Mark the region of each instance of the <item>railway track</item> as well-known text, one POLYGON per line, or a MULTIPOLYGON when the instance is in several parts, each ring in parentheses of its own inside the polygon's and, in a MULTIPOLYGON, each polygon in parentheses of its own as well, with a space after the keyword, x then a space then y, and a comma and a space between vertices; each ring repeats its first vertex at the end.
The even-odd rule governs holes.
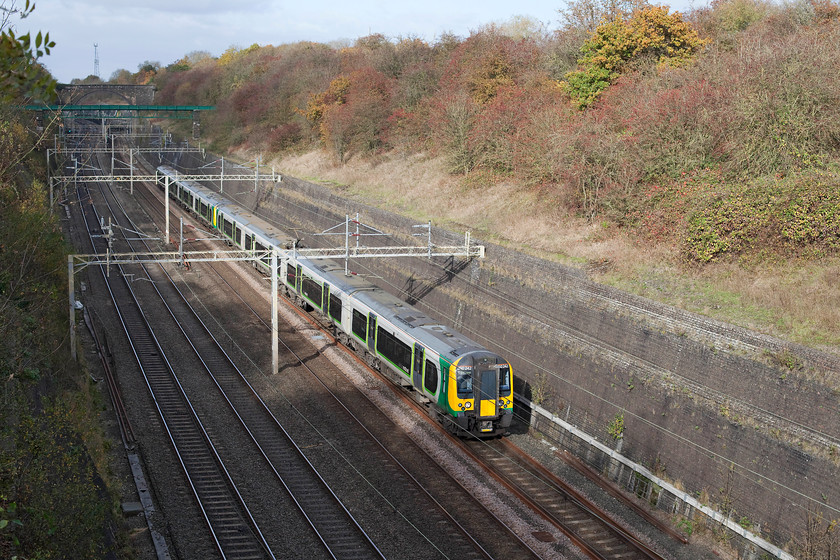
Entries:
POLYGON ((500 440, 472 440, 460 442, 470 455, 487 468, 488 472, 561 530, 591 557, 604 560, 621 559, 658 560, 662 557, 608 517, 582 495, 547 470, 508 441, 500 440))
MULTIPOLYGON (((272 557, 264 538, 255 525, 210 440, 175 375, 170 364, 124 276, 112 279, 102 272, 104 280, 147 386, 154 399, 156 409, 180 463, 219 553, 225 558, 254 559, 272 557)), ((94 251, 103 249, 94 240, 100 221, 86 189, 81 187, 77 190, 79 203, 94 251)))
POLYGON ((134 449, 137 440, 127 414, 122 394, 108 359, 110 352, 94 326, 94 319, 85 307, 83 317, 87 328, 92 338, 100 360, 102 369, 116 418, 123 446, 128 450, 134 449))
MULTIPOLYGON (((660 555, 612 520, 596 506, 505 439, 489 440, 460 440, 441 430, 448 437, 458 445, 489 473, 531 508, 564 533, 589 557, 602 560, 615 559, 629 559, 662 560, 660 555)), ((407 399, 419 412, 424 413, 422 407, 412 399, 407 399)), ((312 322, 311 316, 300 314, 312 322)))
MULTIPOLYGON (((427 420, 443 434, 467 453, 473 460, 523 502, 564 534, 588 557, 600 560, 627 559, 662 560, 662 556, 612 520, 607 514, 504 438, 492 440, 462 440, 444 431, 431 419, 427 420)), ((395 388, 395 393, 413 406, 417 411, 425 416, 422 406, 395 388)))
POLYGON ((259 453, 265 460, 283 489, 288 493, 331 557, 351 559, 364 558, 382 558, 381 554, 368 536, 331 490, 289 435, 277 421, 229 357, 211 335, 162 265, 143 267, 152 286, 186 341, 184 348, 191 348, 224 399, 259 453), (158 286, 168 286, 166 296, 158 286))

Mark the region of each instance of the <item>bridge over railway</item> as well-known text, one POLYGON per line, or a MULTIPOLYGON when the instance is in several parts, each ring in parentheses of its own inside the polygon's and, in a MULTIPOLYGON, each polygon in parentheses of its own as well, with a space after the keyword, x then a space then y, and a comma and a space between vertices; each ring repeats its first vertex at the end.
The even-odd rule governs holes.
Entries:
POLYGON ((215 106, 175 106, 153 105, 101 104, 92 104, 90 105, 27 105, 24 109, 41 112, 40 119, 45 122, 51 118, 58 117, 65 121, 69 119, 85 119, 99 121, 103 123, 109 121, 143 119, 193 119, 193 138, 197 140, 200 136, 200 111, 214 110, 215 106))
POLYGON ((118 97, 122 99, 127 105, 153 105, 156 89, 154 85, 106 84, 57 84, 56 89, 59 105, 80 105, 85 98, 94 97, 97 102, 106 102, 118 97))

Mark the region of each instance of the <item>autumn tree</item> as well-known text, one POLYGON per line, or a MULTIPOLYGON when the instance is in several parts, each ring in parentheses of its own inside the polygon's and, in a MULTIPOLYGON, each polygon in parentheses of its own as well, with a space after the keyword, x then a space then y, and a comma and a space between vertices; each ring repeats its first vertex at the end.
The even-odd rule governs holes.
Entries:
POLYGON ((473 99, 464 93, 454 92, 451 97, 438 97, 433 101, 430 124, 430 131, 432 138, 436 140, 441 149, 447 156, 450 172, 455 173, 469 173, 476 165, 477 154, 469 141, 476 118, 479 113, 479 108, 473 99))
POLYGON ((667 7, 645 7, 633 13, 629 20, 618 19, 600 24, 590 38, 584 43, 578 69, 567 73, 561 86, 580 109, 590 106, 605 89, 633 62, 655 61, 659 66, 677 67, 686 65, 706 43, 678 11, 670 15, 667 7))
POLYGON ((375 151, 384 144, 384 131, 388 124, 388 118, 392 112, 391 103, 393 84, 386 76, 372 68, 367 67, 334 79, 327 90, 310 96, 304 115, 313 126, 317 126, 323 143, 332 151, 339 161, 344 162, 350 151, 365 152, 375 151))
POLYGON ((510 173, 512 166, 512 142, 519 125, 526 120, 520 112, 522 98, 540 88, 540 80, 547 82, 545 70, 540 58, 541 52, 534 38, 514 39, 501 33, 494 25, 474 34, 455 47, 444 66, 434 95, 421 104, 420 111, 427 120, 427 135, 436 149, 447 158, 452 173, 467 173, 478 166, 499 172, 510 173), (504 114, 515 107, 514 113, 504 114))
POLYGON ((544 114, 547 108, 556 107, 562 102, 560 92, 547 81, 543 87, 507 87, 500 89, 495 97, 481 109, 474 119, 468 142, 469 152, 475 154, 476 165, 500 174, 516 174, 527 182, 533 182, 534 175, 529 168, 534 162, 530 159, 534 154, 533 150, 544 150, 547 139, 543 138, 535 144, 530 143, 547 118, 555 126, 557 120, 544 114))
POLYGON ((332 80, 327 90, 317 93, 311 95, 303 112, 304 115, 313 127, 319 128, 322 123, 324 114, 328 111, 331 106, 343 104, 346 100, 350 84, 349 78, 345 76, 340 76, 332 80))
POLYGON ((543 23, 533 17, 521 15, 515 15, 507 20, 500 22, 493 23, 485 27, 483 30, 488 31, 517 40, 528 38, 540 38, 545 35, 546 31, 543 23))
POLYGON ((827 519, 822 511, 815 506, 809 506, 806 512, 806 526, 800 535, 795 536, 793 542, 794 551, 801 560, 815 560, 830 559, 836 556, 840 551, 840 519, 827 519))
POLYGON ((322 129, 326 145, 343 146, 347 149, 333 149, 340 162, 344 160, 348 150, 361 153, 369 153, 377 150, 385 144, 383 134, 387 126, 387 120, 391 112, 391 98, 392 82, 384 75, 371 68, 355 71, 348 77, 349 85, 345 102, 331 106, 325 114, 322 129), (339 142, 338 137, 344 138, 339 142))
POLYGON ((475 71, 469 76, 468 83, 469 92, 474 101, 481 105, 485 104, 495 97, 500 88, 514 85, 512 64, 499 49, 481 61, 475 71))

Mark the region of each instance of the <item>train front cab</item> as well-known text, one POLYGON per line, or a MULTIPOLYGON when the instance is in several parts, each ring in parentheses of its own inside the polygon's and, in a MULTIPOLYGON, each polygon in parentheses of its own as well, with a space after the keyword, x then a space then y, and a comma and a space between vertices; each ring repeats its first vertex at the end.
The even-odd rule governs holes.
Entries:
POLYGON ((455 422, 460 430, 476 436, 484 437, 504 434, 511 425, 513 405, 511 370, 510 364, 495 354, 488 352, 474 352, 461 357, 449 367, 449 381, 447 389, 449 405, 453 413, 455 422))

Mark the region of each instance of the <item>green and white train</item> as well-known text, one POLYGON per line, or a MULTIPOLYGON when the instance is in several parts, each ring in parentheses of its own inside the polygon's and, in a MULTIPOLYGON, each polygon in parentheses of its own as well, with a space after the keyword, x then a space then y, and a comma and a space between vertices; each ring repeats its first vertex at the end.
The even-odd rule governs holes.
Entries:
MULTIPOLYGON (((484 437, 505 434, 511 423, 513 410, 512 369, 506 360, 357 275, 346 275, 344 265, 328 260, 308 260, 291 250, 292 239, 287 234, 200 184, 180 179, 174 169, 164 166, 158 168, 159 183, 170 180, 170 195, 235 246, 246 251, 278 250, 282 291, 300 305, 328 320, 340 341, 364 357, 368 363, 398 384, 417 393, 433 415, 452 432, 459 435, 484 437)), ((267 275, 270 268, 268 259, 255 261, 267 275)))

